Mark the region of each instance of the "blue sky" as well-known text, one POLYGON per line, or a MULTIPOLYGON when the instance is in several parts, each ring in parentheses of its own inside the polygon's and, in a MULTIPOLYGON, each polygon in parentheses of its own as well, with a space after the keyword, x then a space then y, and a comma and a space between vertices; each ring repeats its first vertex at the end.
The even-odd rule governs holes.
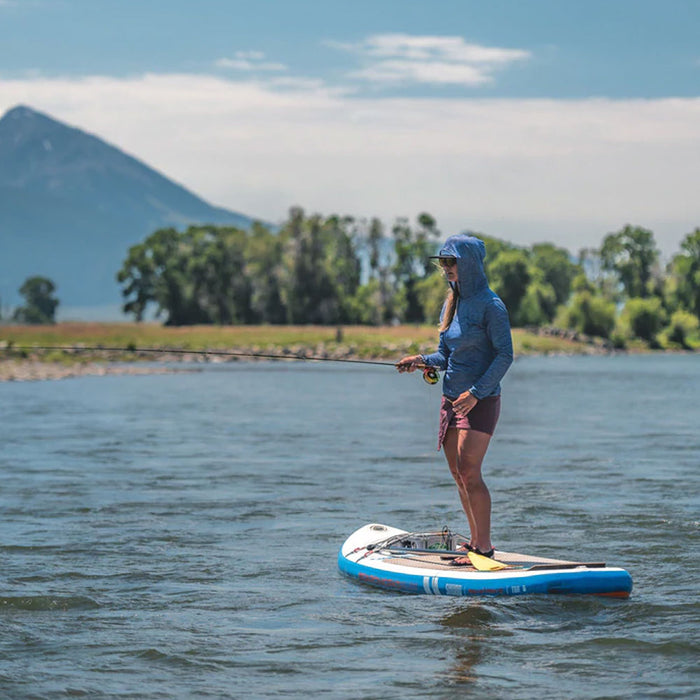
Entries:
POLYGON ((446 234, 468 227, 525 244, 548 239, 572 249, 598 244, 605 234, 630 222, 653 229, 662 248, 672 253, 685 233, 700 225, 697 185, 700 175, 700 3, 696 0, 382 0, 345 2, 301 0, 198 0, 0 0, 0 112, 22 102, 101 136, 171 176, 214 203, 271 220, 281 220, 289 206, 299 204, 312 211, 392 218, 430 210, 446 234))
POLYGON ((532 97, 636 97, 697 96, 700 82, 700 3, 696 0, 457 0, 354 0, 350 3, 316 0, 198 0, 0 0, 4 7, 0 29, 0 56, 3 76, 38 71, 46 75, 82 75, 88 71, 120 77, 143 72, 236 72, 216 65, 223 58, 235 59, 236 53, 262 52, 266 58, 249 61, 254 72, 265 72, 265 66, 285 66, 280 72, 341 84, 359 90, 381 90, 382 94, 532 97), (525 58, 508 62, 485 84, 411 82, 384 84, 351 76, 367 58, 361 50, 367 37, 385 34, 461 38, 465 43, 527 52, 525 58), (344 43, 357 50, 337 48, 344 43))

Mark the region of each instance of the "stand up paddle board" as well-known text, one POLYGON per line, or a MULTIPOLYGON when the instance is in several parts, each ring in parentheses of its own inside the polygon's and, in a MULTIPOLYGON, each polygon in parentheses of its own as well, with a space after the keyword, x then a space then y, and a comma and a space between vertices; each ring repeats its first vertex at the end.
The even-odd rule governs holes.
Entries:
POLYGON ((591 594, 614 597, 627 598, 632 590, 632 578, 626 570, 599 562, 579 562, 524 555, 497 550, 493 559, 458 550, 459 544, 469 540, 464 536, 445 530, 441 532, 413 533, 376 523, 366 525, 352 534, 341 547, 338 557, 340 571, 361 582, 381 588, 409 593, 462 596, 484 595, 563 594, 591 594), (466 558, 470 562, 466 565, 456 566, 453 562, 466 558))

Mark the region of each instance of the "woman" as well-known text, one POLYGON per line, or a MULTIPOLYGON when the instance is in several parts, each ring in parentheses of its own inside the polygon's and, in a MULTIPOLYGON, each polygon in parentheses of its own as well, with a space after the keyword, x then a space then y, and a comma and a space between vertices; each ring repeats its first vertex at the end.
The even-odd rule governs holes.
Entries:
MULTIPOLYGON (((469 523, 471 539, 461 547, 489 557, 494 555, 490 532, 491 498, 481 474, 482 463, 500 413, 500 382, 513 360, 511 333, 507 310, 501 299, 489 288, 484 269, 485 245, 480 239, 464 234, 449 237, 437 257, 450 286, 442 311, 438 351, 432 354, 403 357, 397 364, 398 372, 412 372, 420 365, 436 366, 444 372, 438 448, 443 447, 449 467, 458 487, 461 502, 469 523)), ((454 560, 457 565, 470 564, 467 556, 454 560)))

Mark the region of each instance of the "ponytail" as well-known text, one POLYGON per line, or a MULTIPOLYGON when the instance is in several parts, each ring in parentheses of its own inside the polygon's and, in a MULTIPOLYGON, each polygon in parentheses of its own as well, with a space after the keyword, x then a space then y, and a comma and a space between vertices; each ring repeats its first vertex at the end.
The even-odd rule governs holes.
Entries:
POLYGON ((453 321, 457 305, 458 296, 455 290, 451 286, 448 291, 444 305, 444 310, 438 331, 443 332, 447 330, 453 321))

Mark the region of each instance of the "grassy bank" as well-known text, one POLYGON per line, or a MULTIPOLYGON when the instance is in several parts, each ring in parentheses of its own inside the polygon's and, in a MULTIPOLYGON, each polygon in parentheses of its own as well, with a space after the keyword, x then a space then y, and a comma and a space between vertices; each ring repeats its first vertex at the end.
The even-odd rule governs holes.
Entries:
MULTIPOLYGON (((411 325, 378 327, 358 326, 335 327, 319 326, 242 326, 228 327, 202 326, 171 328, 152 323, 60 323, 52 326, 0 326, 0 356, 31 357, 50 362, 76 362, 99 359, 119 360, 136 358, 133 352, 98 352, 18 351, 16 346, 96 346, 131 349, 141 347, 186 350, 235 350, 247 352, 287 353, 341 357, 396 359, 403 354, 434 351, 437 340, 436 327, 411 325)), ((600 352, 603 345, 582 340, 542 334, 514 328, 513 337, 516 354, 570 354, 600 352)))

